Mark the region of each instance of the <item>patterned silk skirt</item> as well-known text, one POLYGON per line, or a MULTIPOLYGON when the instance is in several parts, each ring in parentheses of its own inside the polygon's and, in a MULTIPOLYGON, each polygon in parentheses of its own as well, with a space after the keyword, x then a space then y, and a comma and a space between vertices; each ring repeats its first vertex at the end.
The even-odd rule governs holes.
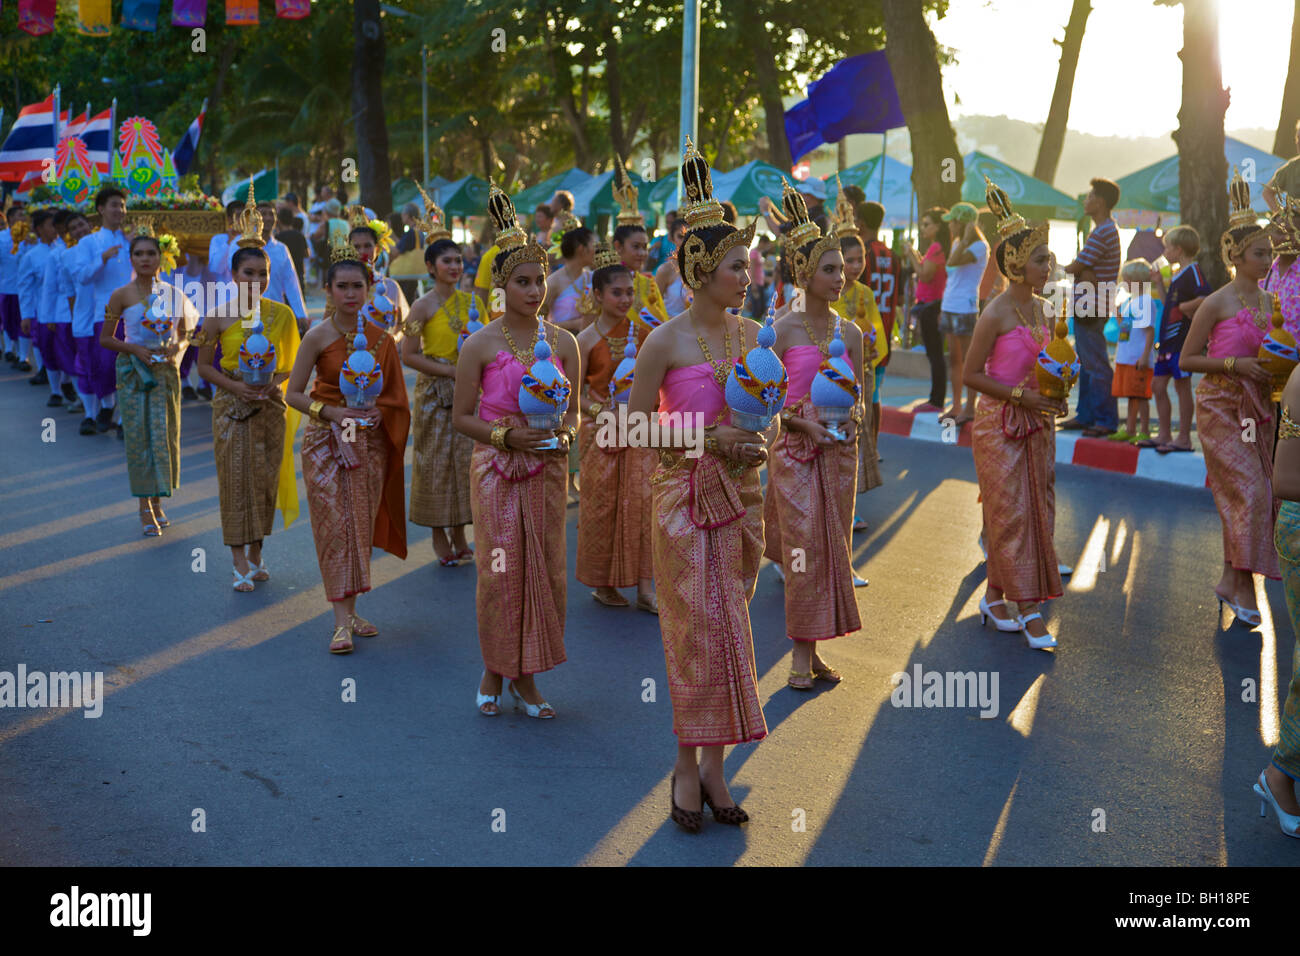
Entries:
POLYGON ((669 690, 673 704, 674 728, 680 746, 721 745, 760 740, 768 734, 759 699, 748 603, 754 592, 763 545, 762 495, 758 471, 750 468, 733 477, 719 459, 707 453, 695 461, 664 451, 654 477, 654 543, 657 592, 669 690))
POLYGON ((178 370, 172 363, 143 363, 134 357, 119 353, 116 362, 117 391, 124 437, 128 475, 132 495, 138 497, 168 497, 179 484, 181 390, 178 370))
POLYGON ((413 401, 414 450, 410 499, 410 521, 421 526, 441 528, 462 526, 471 523, 470 486, 470 463, 475 441, 453 429, 451 406, 454 393, 454 377, 421 375, 417 377, 413 401))
POLYGON ((587 586, 622 588, 635 586, 641 578, 653 578, 652 509, 650 480, 658 461, 658 451, 648 448, 602 448, 596 440, 599 430, 594 416, 584 416, 579 429, 578 442, 581 458, 576 578, 587 586))
MULTIPOLYGON (((765 556, 782 565, 785 575, 785 611, 787 635, 792 639, 818 641, 861 630, 851 564, 851 539, 856 478, 860 462, 855 442, 819 447, 804 433, 782 431, 769 455, 767 492, 765 503, 765 556)), ((798 417, 814 417, 806 401, 795 410, 798 417)))
POLYGON ((301 445, 302 468, 314 541, 327 600, 336 601, 371 590, 370 563, 375 522, 379 511, 388 462, 388 449, 382 427, 355 428, 352 441, 344 441, 344 433, 338 424, 309 421, 304 430, 301 445))
POLYGON ((1224 559, 1235 569, 1259 573, 1275 580, 1281 577, 1273 535, 1278 506, 1271 489, 1273 437, 1276 426, 1273 408, 1260 385, 1240 378, 1214 373, 1206 375, 1196 387, 1197 426, 1204 451, 1208 481, 1222 522, 1224 559))
MULTIPOLYGON (((1294 634, 1300 635, 1300 502, 1286 501, 1281 504, 1275 530, 1275 546, 1280 559, 1287 604, 1294 634)), ((1282 715, 1279 742, 1273 754, 1273 763, 1294 780, 1300 780, 1300 638, 1297 638, 1293 656, 1293 668, 1289 688, 1282 715)))
POLYGON ((1063 591, 1054 544, 1055 493, 1054 488, 1055 432, 1053 420, 1020 407, 981 394, 972 428, 972 449, 983 508, 987 557, 986 565, 988 586, 1002 590, 1009 601, 1038 602, 1060 596, 1063 591))
POLYGON ((858 427, 858 437, 857 441, 858 455, 857 493, 861 494, 880 486, 883 482, 877 458, 877 445, 873 425, 874 418, 871 402, 865 404, 865 415, 862 422, 858 427))
MULTIPOLYGON (((486 669, 509 679, 547 671, 566 661, 564 634, 567 588, 566 508, 567 504, 567 468, 565 456, 501 451, 489 445, 475 443, 471 465, 471 498, 477 572, 476 604, 479 641, 486 669)), ((523 428, 525 419, 520 415, 493 422, 523 428)))
MULTIPOLYGON (((223 540, 226 546, 237 547, 259 541, 271 534, 282 467, 286 427, 284 397, 279 387, 271 390, 269 399, 261 402, 248 402, 223 388, 215 388, 212 400, 212 427, 223 540)), ((232 377, 239 376, 236 371, 226 373, 232 377)))

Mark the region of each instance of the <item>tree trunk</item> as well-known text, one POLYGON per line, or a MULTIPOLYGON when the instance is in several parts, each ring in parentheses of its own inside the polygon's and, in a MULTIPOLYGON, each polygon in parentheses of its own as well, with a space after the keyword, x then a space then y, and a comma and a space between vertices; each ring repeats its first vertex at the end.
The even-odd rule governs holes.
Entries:
POLYGON ((1288 74, 1284 88, 1278 127, 1272 151, 1275 155, 1285 158, 1291 158, 1297 154, 1296 145, 1297 136, 1296 125, 1300 118, 1300 0, 1296 0, 1293 16, 1288 74))
POLYGON ((936 41, 925 19, 922 6, 913 0, 882 0, 887 41, 885 49, 893 77, 907 79, 896 84, 900 102, 908 127, 914 163, 912 177, 922 211, 936 205, 951 206, 960 200, 963 165, 943 94, 936 41))
MULTIPOLYGON (((546 36, 546 51, 555 98, 559 102, 561 115, 569 126, 575 157, 574 165, 579 169, 588 170, 592 159, 586 128, 587 119, 585 91, 581 110, 575 98, 566 51, 561 51, 550 22, 551 18, 547 5, 543 3, 540 8, 540 27, 546 36)), ((557 22, 558 27, 563 27, 562 22, 557 22)), ((555 18, 560 21, 560 14, 555 18)))
MULTIPOLYGON (((200 158, 198 154, 202 150, 211 194, 220 195, 217 171, 218 149, 205 147, 205 143, 212 145, 219 143, 222 125, 222 103, 227 75, 232 64, 237 43, 237 36, 229 32, 223 40, 216 73, 208 97, 208 110, 204 133, 201 137, 191 167, 191 171, 197 171, 200 158)), ((118 131, 114 130, 109 133, 112 140, 116 137, 118 131)))
POLYGON ((355 118, 356 146, 361 203, 373 209, 380 218, 386 218, 391 211, 391 183, 389 147, 382 90, 382 84, 385 59, 385 45, 379 0, 354 0, 354 57, 352 67, 352 107, 355 118))
POLYGON ((627 159, 630 151, 626 136, 622 113, 621 80, 619 68, 619 54, 618 41, 614 29, 614 18, 612 12, 608 16, 605 34, 605 76, 607 91, 611 141, 616 155, 627 159))
POLYGON ((1212 287, 1222 285, 1228 277, 1219 253, 1219 238, 1227 227, 1227 166, 1225 156, 1224 118, 1230 97, 1222 85, 1216 0, 1183 0, 1184 45, 1178 56, 1182 61, 1183 90, 1178 129, 1172 134, 1179 148, 1179 178, 1180 216, 1182 223, 1194 226, 1201 238, 1201 251, 1198 260, 1212 287))
POLYGON ((792 157, 784 126, 784 108, 779 76, 764 17, 764 6, 753 2, 746 4, 744 15, 747 21, 747 31, 751 39, 758 90, 765 115, 765 124, 768 144, 767 160, 779 169, 791 169, 796 157, 792 157))
POLYGON ((1087 19, 1091 11, 1089 0, 1074 0, 1061 48, 1061 56, 1056 83, 1033 174, 1038 179, 1053 185, 1064 142, 1074 81, 1087 19))

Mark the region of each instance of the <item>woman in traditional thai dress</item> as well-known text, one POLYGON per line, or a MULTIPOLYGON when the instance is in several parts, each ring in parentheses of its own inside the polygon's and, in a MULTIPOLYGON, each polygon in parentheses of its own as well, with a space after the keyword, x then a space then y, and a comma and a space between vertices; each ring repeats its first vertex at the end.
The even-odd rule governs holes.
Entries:
POLYGON ((840 238, 833 231, 824 238, 817 224, 810 221, 804 200, 786 183, 782 207, 793 224, 786 237, 786 259, 802 296, 776 316, 774 350, 785 366, 790 380, 781 421, 784 427, 770 450, 764 520, 766 557, 782 567, 785 592, 785 628, 793 645, 788 687, 810 691, 816 678, 836 685, 842 676, 822 659, 815 643, 861 630, 850 550, 859 455, 857 449, 863 412, 859 384, 866 380, 863 371, 863 335, 854 323, 841 321, 831 308, 843 291, 845 280, 840 238), (830 433, 820 420, 811 397, 812 382, 828 357, 837 327, 859 387, 851 421, 844 422, 844 439, 830 433))
POLYGON ((263 554, 263 539, 271 533, 276 509, 280 510, 286 530, 296 518, 299 508, 292 442, 301 416, 284 401, 283 389, 295 360, 300 341, 296 317, 288 306, 262 297, 269 283, 270 262, 262 247, 260 216, 253 205, 230 265, 237 295, 227 301, 233 308, 220 309, 206 317, 198 343, 198 375, 213 386, 212 427, 223 541, 232 551, 234 590, 251 593, 255 582, 270 580, 263 554), (272 348, 273 374, 269 381, 253 384, 268 356, 247 349, 261 335, 272 348), (213 367, 217 345, 221 348, 220 369, 213 367))
POLYGON ((485 717, 499 714, 503 678, 510 679, 510 693, 530 717, 549 719, 557 714, 537 688, 534 676, 566 661, 563 637, 566 593, 566 459, 576 434, 578 402, 567 383, 581 381, 576 341, 570 333, 537 318, 546 292, 547 252, 519 227, 511 200, 492 184, 488 212, 496 226, 499 251, 491 266, 492 291, 501 290, 505 312, 469 337, 460 350, 452 415, 454 428, 476 442, 471 461, 471 507, 476 539, 477 584, 476 601, 478 635, 485 668, 476 696, 476 706, 485 717), (563 424, 551 430, 529 427, 520 402, 521 386, 539 391, 553 402, 552 412, 563 424))
POLYGON ((576 335, 591 321, 597 310, 591 292, 590 280, 597 240, 596 234, 570 213, 563 211, 558 219, 551 252, 558 250, 562 262, 549 276, 547 282, 547 296, 543 311, 548 320, 576 335))
POLYGON ((654 592, 650 478, 659 460, 653 448, 619 446, 617 442, 618 407, 609 388, 634 331, 628 312, 633 298, 633 276, 612 250, 602 246, 597 250, 592 283, 602 314, 581 332, 577 340, 583 372, 582 415, 578 438, 581 459, 580 474, 582 492, 579 515, 576 578, 594 589, 592 598, 609 607, 628 607, 630 602, 616 589, 637 586, 636 609, 658 613, 654 592))
POLYGON ((463 270, 462 252, 445 229, 429 232, 430 243, 425 250, 425 259, 434 287, 412 305, 402 346, 403 364, 419 372, 414 392, 413 407, 414 448, 410 508, 410 521, 431 528, 433 549, 442 567, 456 566, 474 555, 466 540, 466 527, 472 520, 470 501, 470 462, 474 441, 454 429, 452 419, 457 363, 461 344, 472 317, 477 315, 473 293, 456 288, 463 270))
POLYGON ((754 591, 763 549, 762 493, 757 468, 767 459, 763 436, 731 425, 724 389, 735 360, 755 345, 758 325, 727 310, 742 308, 749 277, 748 250, 755 224, 742 231, 724 222, 722 206, 713 199, 708 166, 689 141, 681 169, 689 203, 680 211, 687 223, 686 238, 676 253, 683 278, 695 293, 691 308, 653 330, 639 352, 628 414, 648 417, 659 411, 660 464, 654 475, 654 550, 660 620, 678 746, 671 786, 672 819, 689 832, 700 831, 703 801, 709 802, 718 821, 737 824, 749 819, 729 795, 723 771, 724 746, 763 738, 768 733, 758 696, 748 602, 754 591), (704 454, 687 458, 682 447, 698 435, 697 426, 705 426, 704 454))
POLYGON ((115 290, 110 296, 99 338, 100 346, 119 353, 116 360, 117 398, 121 409, 128 475, 132 494, 139 499, 139 512, 144 536, 157 536, 171 523, 162 509, 160 497, 169 497, 179 484, 180 459, 180 354, 189 334, 198 324, 197 310, 173 286, 167 287, 155 280, 164 260, 163 247, 175 243, 171 236, 155 237, 147 226, 128 242, 133 276, 131 283, 115 290), (116 338, 119 321, 124 327, 125 340, 116 338))
POLYGON ((1064 413, 1064 403, 1041 394, 1036 371, 1040 352, 1053 336, 1049 301, 1039 296, 1054 268, 1046 223, 1030 227, 1011 208, 1003 192, 990 183, 987 197, 1003 238, 995 252, 998 269, 1009 279, 1008 289, 991 301, 978 317, 964 366, 964 384, 980 393, 972 430, 972 448, 982 504, 987 554, 987 586, 980 603, 981 622, 991 617, 999 631, 1024 634, 1029 647, 1043 649, 1057 646, 1038 609, 1040 603, 1063 594, 1054 541, 1055 415, 1064 413))
POLYGON ((348 245, 333 244, 325 286, 333 306, 332 317, 310 329, 303 338, 287 387, 287 404, 309 416, 301 442, 302 469, 312 527, 326 597, 333 609, 334 627, 328 651, 342 655, 354 650, 352 636, 375 637, 380 629, 356 614, 356 596, 371 589, 371 548, 378 547, 404 560, 407 554, 403 462, 411 418, 397 347, 384 330, 369 322, 359 331, 358 314, 367 302, 371 274, 348 245), (376 369, 382 374, 382 388, 375 396, 376 369), (314 370, 316 378, 310 394, 305 390, 314 370), (367 351, 370 362, 353 362, 367 351))
POLYGON ((1208 482, 1222 521, 1224 558, 1221 578, 1214 588, 1220 611, 1226 602, 1236 618, 1253 627, 1261 623, 1255 595, 1254 573, 1279 580, 1281 571, 1273 541, 1278 505, 1272 494, 1272 454, 1276 421, 1270 390, 1270 376, 1256 355, 1268 332, 1273 299, 1258 287, 1273 263, 1270 236, 1251 210, 1248 185, 1236 173, 1231 183, 1229 228, 1221 238, 1221 256, 1233 274, 1233 280, 1207 297, 1194 314, 1179 360, 1181 369, 1205 374, 1196 389, 1197 427, 1205 457, 1208 482))

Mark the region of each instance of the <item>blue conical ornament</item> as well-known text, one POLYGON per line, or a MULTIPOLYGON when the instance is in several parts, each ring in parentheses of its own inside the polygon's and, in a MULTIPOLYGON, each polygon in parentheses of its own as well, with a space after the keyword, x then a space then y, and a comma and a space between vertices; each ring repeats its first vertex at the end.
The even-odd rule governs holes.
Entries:
POLYGON ((765 431, 784 404, 788 386, 788 377, 785 367, 772 349, 776 339, 773 308, 769 308, 763 327, 757 335, 757 346, 737 361, 726 383, 725 398, 731 412, 732 423, 742 429, 757 432, 765 431))
POLYGON ((274 375, 277 357, 275 347, 265 336, 259 305, 252 324, 238 351, 238 367, 243 381, 252 386, 264 386, 270 383, 274 375))
POLYGON ((354 408, 373 408, 383 387, 383 376, 381 367, 376 358, 368 349, 368 343, 363 331, 365 319, 363 312, 358 314, 358 330, 353 342, 353 350, 346 359, 340 373, 339 387, 348 406, 354 408))
POLYGON ((841 336, 841 319, 836 316, 833 337, 829 347, 829 355, 822 363, 811 384, 810 397, 819 420, 840 440, 845 440, 846 436, 837 426, 848 420, 860 394, 860 389, 852 366, 846 356, 846 349, 841 336))
POLYGON ((458 351, 463 348, 465 343, 469 336, 483 328, 483 324, 479 320, 479 314, 477 304, 477 297, 471 293, 466 325, 459 335, 457 346, 458 351))
POLYGON ((534 348, 535 362, 522 378, 518 394, 518 404, 527 421, 528 427, 545 430, 555 430, 562 427, 571 389, 569 382, 552 358, 552 351, 546 339, 544 321, 539 318, 538 340, 534 348))
POLYGON ((397 312, 395 304, 388 297, 383 290, 376 292, 370 301, 363 307, 362 312, 366 320, 391 333, 396 326, 397 318, 397 312))
POLYGON ((614 401, 619 404, 626 404, 629 400, 634 374, 637 347, 634 335, 629 334, 624 351, 624 357, 619 363, 615 370, 610 383, 611 395, 614 401))

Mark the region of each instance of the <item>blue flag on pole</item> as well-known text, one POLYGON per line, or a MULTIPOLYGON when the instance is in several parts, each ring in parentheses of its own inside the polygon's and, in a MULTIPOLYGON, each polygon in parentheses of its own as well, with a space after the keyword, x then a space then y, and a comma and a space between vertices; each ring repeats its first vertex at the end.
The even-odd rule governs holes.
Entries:
POLYGON ((856 133, 879 133, 906 125, 885 51, 878 51, 844 59, 808 88, 808 101, 814 114, 817 128, 824 142, 837 142, 846 135, 856 133))
POLYGON ((818 129, 815 112, 809 99, 796 104, 784 113, 785 130, 791 153, 791 166, 801 157, 813 151, 824 144, 825 140, 818 129))

